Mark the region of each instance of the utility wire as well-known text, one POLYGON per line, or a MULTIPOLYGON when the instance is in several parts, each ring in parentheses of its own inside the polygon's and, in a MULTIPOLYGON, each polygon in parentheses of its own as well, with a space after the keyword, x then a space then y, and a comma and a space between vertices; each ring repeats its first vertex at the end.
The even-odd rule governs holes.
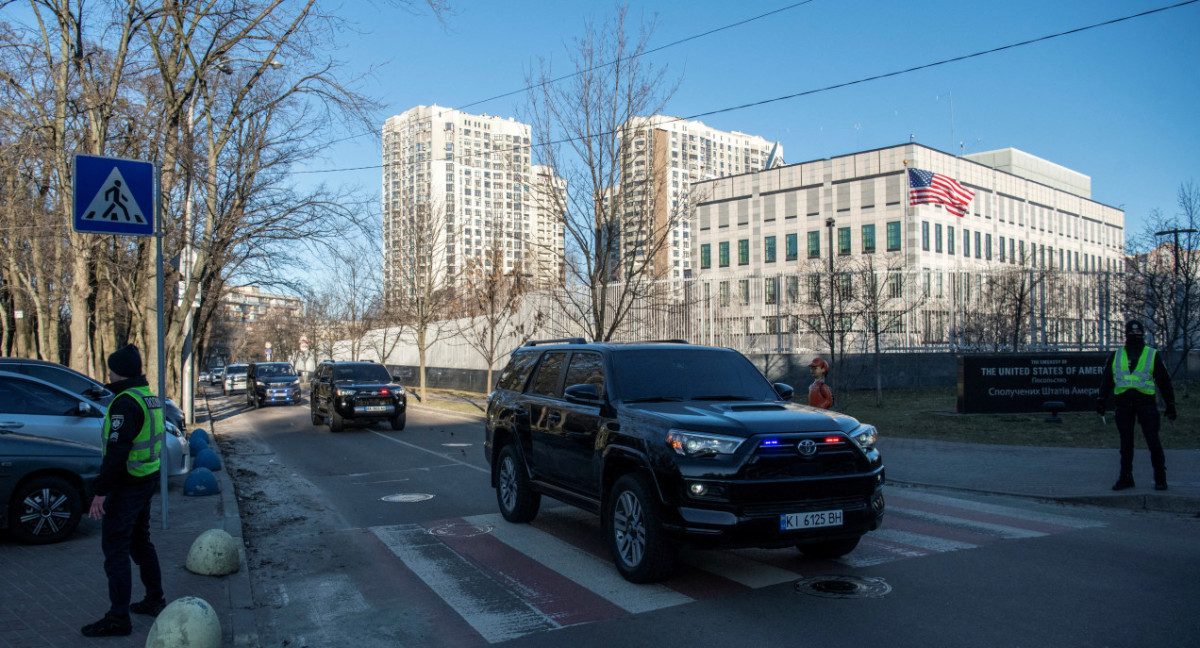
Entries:
MULTIPOLYGON (((692 120, 816 94, 902 75, 1034 44, 1099 28, 1175 9, 1200 2, 1200 0, 1185 0, 1178 3, 1035 38, 925 64, 854 80, 753 102, 697 113, 689 116, 666 119, 665 123, 692 120)), ((517 151, 536 146, 542 147, 579 141, 589 138, 612 135, 616 131, 607 131, 588 136, 571 137, 540 144, 495 150, 499 153, 517 151)), ((334 169, 293 172, 297 174, 330 173, 376 169, 405 164, 406 163, 384 164, 334 169)))

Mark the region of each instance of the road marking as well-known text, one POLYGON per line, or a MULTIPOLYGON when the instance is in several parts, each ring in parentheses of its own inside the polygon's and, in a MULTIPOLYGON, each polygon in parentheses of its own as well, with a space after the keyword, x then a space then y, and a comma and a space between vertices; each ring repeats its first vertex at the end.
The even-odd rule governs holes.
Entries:
POLYGON ((374 430, 370 431, 382 438, 409 448, 430 454, 439 458, 447 460, 459 465, 467 467, 489 475, 491 474, 489 468, 480 467, 475 465, 438 452, 427 449, 417 445, 400 440, 374 430))

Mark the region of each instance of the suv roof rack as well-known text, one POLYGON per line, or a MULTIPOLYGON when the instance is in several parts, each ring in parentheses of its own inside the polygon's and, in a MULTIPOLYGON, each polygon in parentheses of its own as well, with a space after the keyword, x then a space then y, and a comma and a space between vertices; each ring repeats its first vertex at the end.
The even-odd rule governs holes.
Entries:
POLYGON ((579 337, 574 337, 570 338, 564 338, 540 340, 530 340, 521 346, 529 347, 548 344, 585 344, 587 343, 586 339, 579 337))

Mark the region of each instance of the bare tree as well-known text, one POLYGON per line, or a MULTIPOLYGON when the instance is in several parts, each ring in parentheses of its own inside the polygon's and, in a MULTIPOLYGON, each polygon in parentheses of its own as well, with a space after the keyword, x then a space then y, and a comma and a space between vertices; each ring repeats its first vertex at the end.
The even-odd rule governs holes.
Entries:
POLYGON ((876 407, 883 407, 882 341, 885 335, 901 327, 909 314, 922 307, 926 298, 913 284, 912 275, 904 271, 903 258, 898 255, 885 256, 885 265, 880 268, 874 255, 864 255, 852 272, 857 288, 849 297, 848 309, 855 313, 855 319, 862 323, 865 341, 872 356, 876 381, 876 407))
MULTIPOLYGON (((1173 376, 1179 376, 1181 368, 1186 376, 1187 356, 1197 348, 1200 338, 1200 260, 1200 188, 1190 182, 1181 185, 1178 192, 1178 214, 1169 218, 1157 209, 1152 212, 1143 231, 1128 244, 1132 259, 1127 267, 1128 277, 1126 298, 1128 314, 1144 318, 1153 337, 1155 347, 1162 353, 1173 376)), ((1184 378, 1183 389, 1186 396, 1187 382, 1184 378)))
POLYGON ((804 325, 830 353, 829 362, 832 375, 840 375, 845 369, 844 357, 851 341, 861 313, 856 307, 856 296, 859 288, 860 278, 847 257, 837 257, 832 263, 832 272, 826 262, 813 260, 809 264, 804 278, 808 300, 804 307, 808 314, 800 318, 804 325))
POLYGON ((493 369, 499 359, 515 345, 519 345, 530 339, 544 323, 545 316, 540 310, 530 313, 522 312, 522 298, 531 282, 524 269, 527 264, 517 264, 513 270, 505 271, 506 254, 509 250, 504 237, 497 235, 486 250, 484 259, 473 259, 468 263, 460 282, 459 295, 460 306, 467 317, 457 320, 458 333, 480 356, 487 366, 486 386, 490 390, 493 384, 493 369))
POLYGON ((398 223, 402 243, 399 262, 394 265, 397 279, 385 296, 389 310, 399 315, 401 325, 412 332, 419 355, 419 398, 424 401, 426 394, 427 350, 453 330, 448 322, 456 313, 454 279, 446 262, 445 213, 444 206, 431 201, 417 204, 414 210, 398 223))
POLYGON ((559 81, 550 62, 544 59, 530 77, 533 139, 546 143, 534 150, 539 162, 554 170, 558 177, 542 177, 535 190, 542 206, 560 220, 567 240, 565 254, 566 290, 556 291, 565 316, 595 340, 608 340, 618 331, 631 308, 644 297, 655 280, 666 276, 671 229, 688 208, 654 196, 653 188, 667 186, 667 163, 656 164, 645 148, 639 152, 633 144, 649 125, 648 118, 661 112, 678 85, 666 81, 665 70, 657 69, 644 58, 654 26, 644 25, 636 36, 630 35, 626 9, 621 7, 609 24, 588 26, 569 53, 574 72, 570 77, 559 81))

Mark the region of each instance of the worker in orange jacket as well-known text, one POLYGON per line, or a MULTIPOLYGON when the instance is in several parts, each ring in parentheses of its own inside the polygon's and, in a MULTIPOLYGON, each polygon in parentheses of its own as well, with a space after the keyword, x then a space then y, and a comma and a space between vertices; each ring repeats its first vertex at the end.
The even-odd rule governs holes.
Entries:
POLYGON ((811 374, 814 380, 809 389, 809 405, 813 407, 828 409, 833 406, 833 397, 830 387, 824 382, 829 370, 829 364, 821 357, 815 357, 809 365, 811 374))

